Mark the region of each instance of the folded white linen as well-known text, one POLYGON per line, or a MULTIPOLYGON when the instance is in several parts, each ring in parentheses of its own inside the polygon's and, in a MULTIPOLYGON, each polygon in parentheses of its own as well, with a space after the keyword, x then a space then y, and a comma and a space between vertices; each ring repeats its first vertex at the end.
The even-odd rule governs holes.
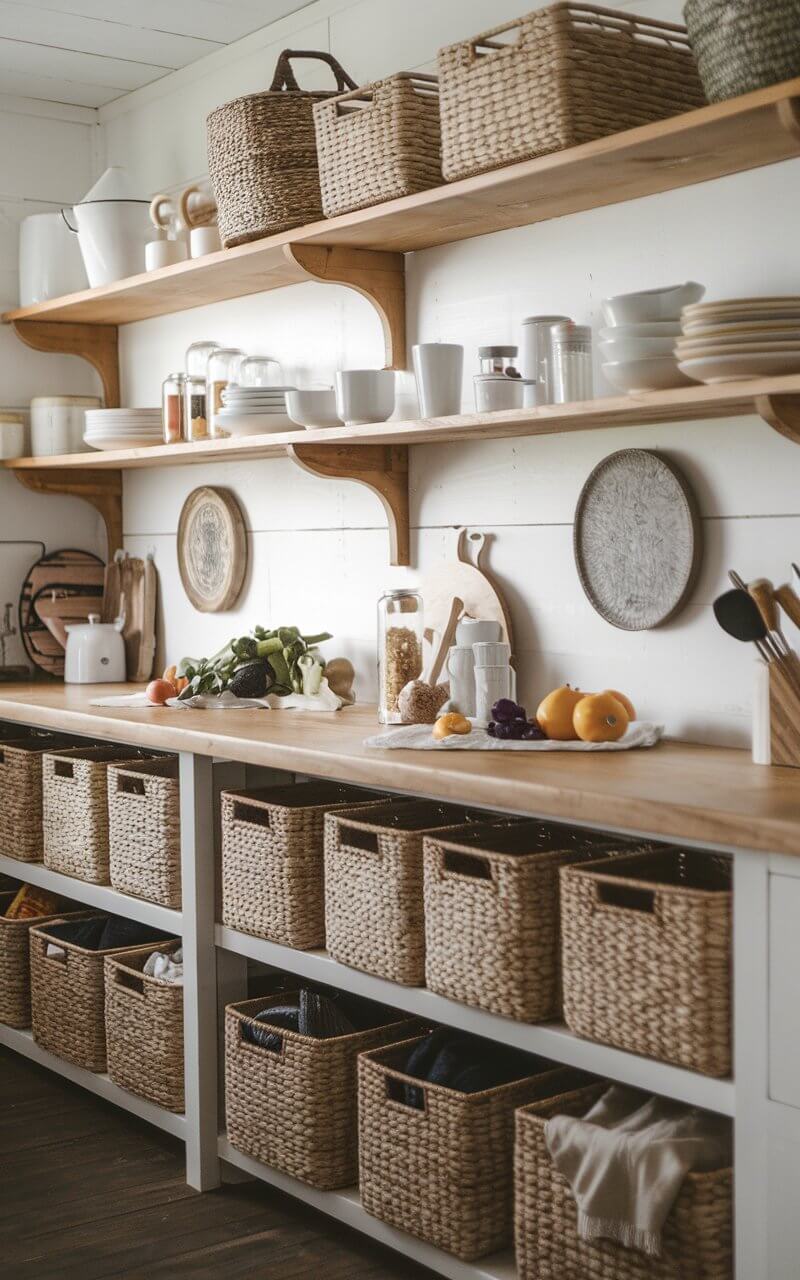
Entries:
POLYGON ((400 726, 367 738, 363 745, 368 747, 422 750, 501 750, 534 751, 615 751, 654 746, 663 736, 664 726, 647 721, 632 721, 622 738, 615 742, 591 743, 580 741, 558 741, 549 739, 538 741, 499 740, 489 735, 485 728, 474 725, 471 733, 463 735, 451 735, 441 740, 432 739, 432 725, 416 725, 400 726))
POLYGON ((144 974, 159 980, 176 985, 183 985, 183 959, 182 948, 179 948, 171 954, 156 951, 148 957, 143 969, 144 974))
POLYGON ((584 1117, 555 1116, 545 1125, 545 1138, 553 1163, 570 1184, 578 1209, 578 1230, 581 1238, 588 1241, 605 1238, 652 1256, 661 1256, 661 1232, 687 1174, 729 1167, 732 1161, 732 1137, 730 1120, 663 1098, 652 1097, 616 1084, 608 1089, 584 1117))

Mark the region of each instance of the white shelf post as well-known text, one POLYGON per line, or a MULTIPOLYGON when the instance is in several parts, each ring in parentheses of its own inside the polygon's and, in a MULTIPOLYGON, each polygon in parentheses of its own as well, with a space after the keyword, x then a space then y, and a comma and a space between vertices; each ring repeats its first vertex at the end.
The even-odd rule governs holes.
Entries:
POLYGON ((215 892, 213 759, 182 752, 180 758, 181 855, 184 969, 184 1035, 186 1119, 186 1182, 200 1192, 220 1185, 220 1171, 217 1147, 218 1121, 217 1016, 217 980, 214 938, 215 892))

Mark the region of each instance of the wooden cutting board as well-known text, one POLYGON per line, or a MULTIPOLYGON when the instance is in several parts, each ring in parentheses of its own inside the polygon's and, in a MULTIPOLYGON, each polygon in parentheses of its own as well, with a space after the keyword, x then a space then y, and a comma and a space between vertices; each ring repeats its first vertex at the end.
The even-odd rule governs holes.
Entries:
POLYGON ((28 658, 39 669, 55 677, 64 677, 64 648, 39 615, 36 607, 39 600, 52 600, 53 591, 62 599, 69 597, 92 598, 95 603, 94 611, 100 612, 102 601, 104 565, 101 559, 91 553, 73 549, 67 549, 49 553, 42 557, 32 566, 22 586, 19 609, 21 638, 28 658))
POLYGON ((124 610, 125 620, 123 631, 126 653, 126 671, 128 680, 139 683, 149 680, 152 674, 156 643, 155 634, 157 594, 157 572, 153 560, 149 557, 144 560, 120 553, 106 568, 102 620, 110 623, 124 610))
POLYGON ((423 599, 426 638, 431 639, 430 632, 442 637, 447 626, 453 600, 458 597, 464 604, 462 616, 500 622, 503 638, 515 653, 510 613, 498 586, 493 580, 487 568, 488 540, 484 533, 461 528, 453 531, 451 553, 445 563, 423 578, 419 589, 423 599))

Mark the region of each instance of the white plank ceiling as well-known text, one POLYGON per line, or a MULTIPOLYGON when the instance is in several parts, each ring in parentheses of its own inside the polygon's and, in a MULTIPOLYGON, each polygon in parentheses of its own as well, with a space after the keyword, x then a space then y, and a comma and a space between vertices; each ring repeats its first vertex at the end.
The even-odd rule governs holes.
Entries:
POLYGON ((305 7, 312 0, 0 0, 0 92, 88 107, 100 106, 205 56, 282 17, 305 7))

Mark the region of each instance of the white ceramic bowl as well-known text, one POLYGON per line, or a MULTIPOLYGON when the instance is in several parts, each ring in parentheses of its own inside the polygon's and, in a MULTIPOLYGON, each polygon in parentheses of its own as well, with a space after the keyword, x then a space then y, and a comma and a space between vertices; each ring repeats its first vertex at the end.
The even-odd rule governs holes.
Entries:
POLYGON ((673 355, 677 337, 651 338, 627 338, 601 341, 599 347, 603 359, 610 362, 626 362, 656 357, 673 355))
POLYGON ((286 407, 290 418, 296 423, 308 428, 325 428, 341 426, 342 422, 336 412, 336 395, 332 389, 317 389, 313 390, 296 390, 288 393, 286 397, 286 407))
POLYGON ((675 388, 692 384, 694 380, 685 376, 679 369, 674 357, 654 357, 647 359, 624 362, 607 362, 602 365, 603 375, 612 385, 620 390, 632 393, 653 390, 661 390, 675 388))
POLYGON ((636 324, 624 324, 604 327, 599 330, 599 336, 601 340, 615 340, 625 338, 642 338, 646 337, 657 338, 676 336, 682 332, 682 326, 680 321, 647 322, 636 324))
POLYGON ((364 425, 386 421, 391 416, 395 406, 395 373, 391 370, 349 370, 336 372, 336 411, 341 420, 348 425, 364 425))
POLYGON ((679 319, 682 308, 700 300, 705 292, 705 285, 690 281, 680 285, 614 296, 603 300, 602 305, 604 316, 609 325, 636 324, 651 322, 674 321, 679 319))

